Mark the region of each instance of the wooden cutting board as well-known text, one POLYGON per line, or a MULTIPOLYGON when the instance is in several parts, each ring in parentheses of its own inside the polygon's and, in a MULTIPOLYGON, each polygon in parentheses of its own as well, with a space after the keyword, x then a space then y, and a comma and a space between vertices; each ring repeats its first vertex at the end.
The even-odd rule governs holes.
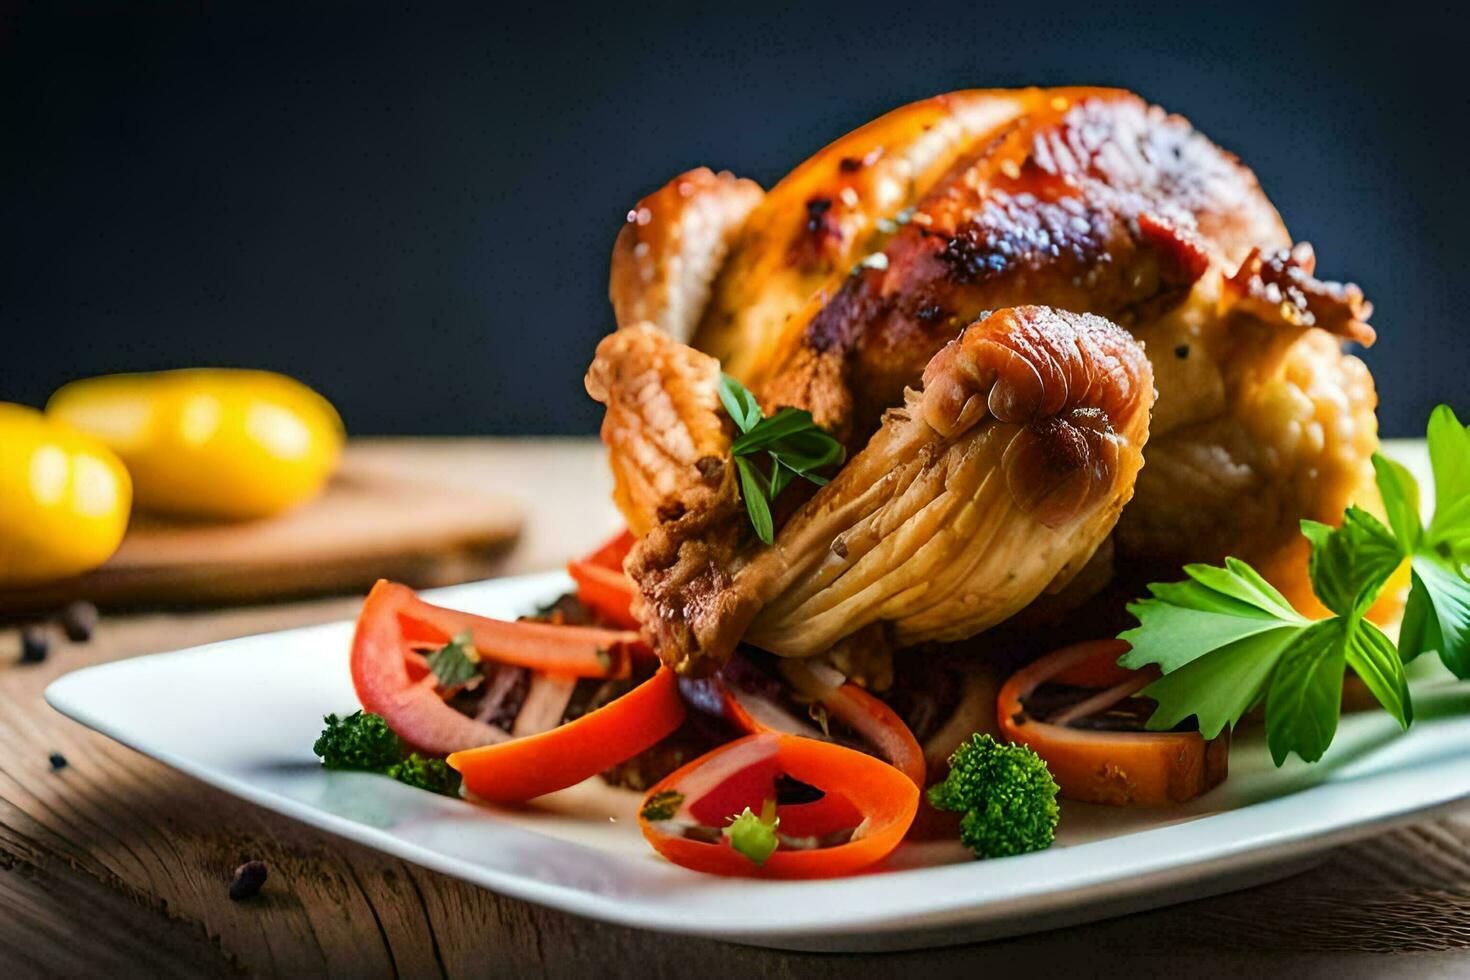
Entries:
POLYGON ((188 523, 136 514, 121 548, 105 566, 81 577, 36 588, 0 592, 0 616, 48 612, 75 598, 86 598, 104 607, 175 606, 248 602, 307 595, 366 590, 378 577, 392 578, 422 588, 493 575, 496 555, 516 539, 522 524, 524 508, 507 494, 447 483, 410 468, 384 465, 378 454, 348 449, 339 473, 319 498, 276 518, 238 523, 188 523))

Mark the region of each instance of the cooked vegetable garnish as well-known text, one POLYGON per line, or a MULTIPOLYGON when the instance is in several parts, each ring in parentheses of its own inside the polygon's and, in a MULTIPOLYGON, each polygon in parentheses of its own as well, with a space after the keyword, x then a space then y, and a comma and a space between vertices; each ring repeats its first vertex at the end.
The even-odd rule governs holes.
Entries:
POLYGON ((651 678, 615 700, 562 725, 540 733, 450 754, 447 763, 462 774, 468 791, 484 799, 500 802, 519 802, 574 785, 644 751, 677 729, 685 717, 685 708, 678 695, 674 674, 663 666, 651 678))
POLYGON ((977 734, 951 756, 949 776, 928 790, 928 798, 934 808, 965 813, 961 823, 961 841, 980 858, 1002 857, 1045 849, 1052 844, 1059 816, 1056 800, 1058 788, 1045 763, 1033 750, 1021 745, 1002 745, 989 735, 977 734))
POLYGON ((332 713, 324 717, 326 727, 313 745, 313 750, 327 769, 362 771, 382 774, 411 786, 450 796, 458 796, 460 777, 441 759, 408 752, 404 743, 381 716, 359 710, 343 719, 332 713))
POLYGON ((684 795, 676 791, 667 790, 655 793, 648 797, 639 813, 642 820, 653 821, 671 820, 684 801, 684 795))
POLYGON ((639 623, 632 613, 632 604, 635 594, 634 582, 620 569, 608 569, 589 560, 568 562, 567 571, 576 583, 576 598, 604 620, 621 628, 632 630, 638 629, 639 623))
POLYGON ((631 609, 635 593, 634 582, 623 572, 623 564, 636 540, 630 532, 625 530, 605 543, 585 558, 569 562, 566 569, 577 585, 577 599, 604 620, 625 629, 637 630, 640 626, 631 609))
MULTIPOLYGON (((704 703, 736 728, 746 733, 778 732, 832 740, 830 728, 834 718, 863 739, 880 757, 909 776, 921 789, 927 777, 923 750, 903 720, 886 703, 831 669, 822 675, 800 660, 781 661, 780 673, 791 686, 791 694, 806 702, 806 715, 816 726, 810 725, 790 709, 800 712, 800 702, 795 700, 786 705, 773 701, 771 693, 747 690, 740 680, 765 677, 745 659, 735 661, 721 675, 681 681, 687 696, 704 703)), ((769 684, 779 687, 773 676, 769 684)))
POLYGON ((739 476, 741 493, 753 526, 762 542, 770 545, 774 539, 774 524, 769 505, 798 476, 821 487, 828 481, 816 471, 844 460, 845 453, 841 444, 816 425, 809 411, 783 407, 770 417, 764 417, 755 396, 731 376, 722 374, 719 387, 720 400, 742 434, 730 445, 739 476), (756 464, 760 453, 768 457, 768 472, 756 464))
POLYGON ((446 764, 444 759, 436 757, 425 757, 413 752, 406 759, 389 767, 385 774, 408 785, 444 795, 457 796, 461 783, 460 775, 446 764))
POLYGON ((1304 520, 1301 526, 1311 545, 1310 577, 1315 595, 1335 615, 1313 623, 1296 611, 1280 593, 1244 562, 1227 558, 1224 567, 1186 565, 1187 582, 1150 585, 1151 597, 1128 606, 1141 625, 1120 635, 1133 646, 1118 662, 1131 669, 1156 664, 1165 675, 1139 692, 1159 703, 1147 727, 1165 731, 1193 714, 1205 739, 1212 738, 1264 699, 1267 740, 1277 766, 1293 751, 1309 763, 1321 758, 1336 733, 1345 668, 1350 666, 1389 713, 1406 728, 1414 717, 1403 665, 1423 652, 1434 650, 1455 675, 1470 678, 1470 435, 1447 406, 1439 406, 1430 418, 1429 443, 1439 504, 1427 530, 1419 520, 1417 487, 1405 468, 1379 455, 1373 459, 1391 530, 1362 508, 1349 507, 1339 528, 1304 520), (1398 646, 1363 616, 1403 560, 1409 560, 1413 583, 1398 646))
POLYGON ((331 713, 324 717, 326 727, 313 745, 313 752, 320 757, 325 768, 347 770, 380 771, 401 760, 403 753, 401 739, 392 731, 381 716, 359 710, 343 718, 331 713))
POLYGON ((479 656, 473 645, 471 633, 467 630, 456 635, 442 648, 426 656, 428 667, 437 678, 439 687, 448 688, 460 686, 473 679, 481 676, 478 668, 479 656))
POLYGON ((1149 732, 1142 729, 1155 704, 1137 695, 1156 675, 1151 671, 1128 671, 1116 665, 1117 658, 1129 648, 1122 640, 1110 639, 1080 643, 1060 649, 1019 670, 1001 687, 997 701, 998 726, 1006 739, 1028 746, 1042 757, 1065 798, 1114 806, 1162 806, 1189 801, 1222 782, 1228 773, 1229 734, 1206 740, 1196 731, 1149 732))
POLYGON ((776 812, 775 799, 768 799, 763 803, 761 813, 757 816, 748 805, 722 832, 730 842, 730 846, 758 866, 763 865, 777 849, 779 845, 778 831, 781 822, 776 812))
POLYGON ((402 585, 381 580, 368 595, 358 621, 351 658, 353 684, 362 707, 386 718, 391 728, 417 749, 436 755, 506 740, 509 733, 481 718, 469 717, 445 703, 446 690, 423 652, 457 647, 466 660, 471 646, 480 660, 567 677, 616 677, 628 675, 632 648, 640 643, 637 633, 535 622, 507 622, 431 605, 402 585))
POLYGON ((649 843, 668 860, 694 870, 725 875, 785 878, 824 878, 849 874, 883 859, 898 845, 914 819, 920 793, 911 780, 892 766, 862 752, 810 738, 766 733, 744 737, 715 749, 666 777, 651 790, 640 813, 640 825, 649 843), (790 786, 802 791, 791 800, 790 786))

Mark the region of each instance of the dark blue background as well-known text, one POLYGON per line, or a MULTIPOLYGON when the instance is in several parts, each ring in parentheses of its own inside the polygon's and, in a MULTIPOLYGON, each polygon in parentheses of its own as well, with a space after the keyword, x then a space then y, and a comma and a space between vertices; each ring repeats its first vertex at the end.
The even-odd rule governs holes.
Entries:
POLYGON ((1171 4, 1110 9, 1095 3, 930 4, 848 2, 781 13, 738 3, 719 9, 506 4, 314 7, 309 13, 257 14, 213 4, 154 4, 130 15, 96 3, 63 17, 36 3, 0 19, 0 398, 38 403, 59 383, 84 374, 204 363, 279 368, 312 383, 338 403, 354 432, 593 432, 599 415, 580 385, 595 339, 612 324, 605 291, 609 249, 627 206, 680 170, 700 163, 729 168, 767 184, 827 141, 889 108, 958 87, 1074 83, 1125 85, 1179 113, 1252 165, 1296 236, 1316 244, 1323 273, 1360 282, 1376 305, 1380 344, 1366 355, 1378 378, 1385 434, 1419 434, 1431 403, 1451 399, 1464 414, 1470 354, 1458 281, 1467 273, 1466 112, 1462 34, 1441 14, 1394 3, 1357 16, 1344 5, 1171 4))

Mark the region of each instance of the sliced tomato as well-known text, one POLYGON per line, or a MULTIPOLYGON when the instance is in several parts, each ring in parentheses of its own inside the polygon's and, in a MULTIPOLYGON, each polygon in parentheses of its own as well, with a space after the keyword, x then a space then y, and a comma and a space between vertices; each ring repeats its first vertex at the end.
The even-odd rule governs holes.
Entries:
POLYGON ((1132 696, 1156 675, 1117 667, 1116 660, 1130 648, 1125 641, 1109 639, 1082 643, 1054 652, 1016 673, 1003 685, 997 699, 998 724, 1005 738, 1030 746, 1046 762, 1063 795, 1074 800, 1122 806, 1158 806, 1187 802, 1223 781, 1228 772, 1228 734, 1207 742, 1198 732, 1151 732, 1144 730, 1076 727, 1079 720, 1102 712, 1132 696), (1027 708, 1027 699, 1046 683, 1096 689, 1067 707, 1040 718, 1027 708))
POLYGON ((505 731, 461 714, 445 703, 420 649, 445 644, 452 637, 468 630, 480 656, 504 663, 567 676, 609 677, 627 676, 631 647, 640 643, 635 633, 494 620, 428 604, 403 585, 380 580, 370 593, 359 616, 351 656, 351 671, 355 690, 364 710, 383 716, 391 728, 414 747, 428 753, 439 754, 508 739, 505 731))
POLYGON ((649 793, 640 814, 640 825, 648 842, 666 859, 692 870, 725 875, 782 878, 828 878, 854 873, 883 859, 900 843, 917 810, 919 791, 911 779, 888 764, 856 750, 813 739, 769 732, 743 737, 700 757, 659 782, 649 793), (776 806, 780 847, 759 866, 732 847, 720 831, 747 807, 759 814, 768 800, 778 800, 777 780, 785 775, 822 791, 819 801, 776 806), (843 842, 821 847, 820 837, 847 834, 843 842))
POLYGON ((662 666, 651 678, 617 699, 563 725, 535 735, 456 752, 448 756, 447 763, 461 773, 467 792, 493 802, 520 802, 576 784, 646 750, 678 728, 685 718, 685 709, 677 691, 675 676, 662 666))

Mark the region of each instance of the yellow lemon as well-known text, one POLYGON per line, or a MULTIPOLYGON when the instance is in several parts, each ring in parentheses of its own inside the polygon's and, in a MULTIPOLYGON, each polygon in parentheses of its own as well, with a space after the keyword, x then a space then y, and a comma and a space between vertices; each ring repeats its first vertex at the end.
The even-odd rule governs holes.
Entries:
POLYGON ((329 402, 306 385, 271 372, 227 369, 193 369, 157 373, 107 376, 74 382, 58 390, 47 405, 47 413, 101 439, 124 460, 132 476, 139 509, 200 518, 248 519, 275 514, 316 496, 337 465, 345 437, 341 420, 329 402))
POLYGON ((32 584, 76 575, 102 564, 117 550, 127 526, 132 494, 130 478, 120 459, 100 441, 25 406, 0 403, 0 587, 32 584))

